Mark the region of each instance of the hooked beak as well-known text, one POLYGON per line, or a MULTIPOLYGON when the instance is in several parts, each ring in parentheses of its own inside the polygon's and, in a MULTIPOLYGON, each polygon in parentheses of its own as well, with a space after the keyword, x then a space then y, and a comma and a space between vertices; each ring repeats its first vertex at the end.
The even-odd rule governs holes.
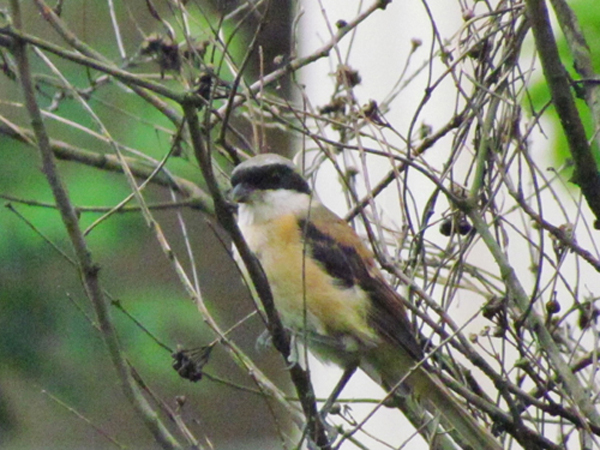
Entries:
POLYGON ((254 190, 245 183, 240 183, 235 186, 231 192, 231 195, 234 202, 239 203, 244 203, 248 202, 251 194, 254 190))

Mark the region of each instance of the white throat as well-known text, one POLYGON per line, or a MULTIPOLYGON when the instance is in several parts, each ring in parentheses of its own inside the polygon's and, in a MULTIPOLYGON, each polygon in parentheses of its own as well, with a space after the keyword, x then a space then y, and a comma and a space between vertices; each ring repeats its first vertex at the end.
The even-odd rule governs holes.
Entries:
POLYGON ((310 207, 319 203, 317 199, 306 194, 294 191, 280 189, 282 190, 276 190, 258 191, 253 193, 251 201, 239 205, 238 214, 238 222, 240 226, 249 226, 270 221, 282 216, 292 214, 299 217, 306 217, 310 207))

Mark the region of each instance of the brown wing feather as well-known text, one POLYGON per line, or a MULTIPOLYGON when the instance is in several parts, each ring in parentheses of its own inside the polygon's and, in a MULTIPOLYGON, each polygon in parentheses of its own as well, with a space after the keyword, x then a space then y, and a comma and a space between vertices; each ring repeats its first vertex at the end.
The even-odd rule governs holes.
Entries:
POLYGON ((371 326, 385 341, 401 346, 417 361, 422 359, 424 353, 415 338, 399 294, 389 286, 378 269, 371 253, 363 244, 361 240, 350 226, 321 204, 312 209, 309 219, 299 219, 299 226, 312 257, 321 263, 325 270, 345 287, 358 286, 367 293, 371 302, 367 317, 371 326))
POLYGON ((369 324, 385 342, 363 355, 367 364, 361 367, 371 376, 387 389, 391 389, 411 371, 403 387, 408 387, 424 404, 433 414, 441 413, 450 428, 455 428, 473 448, 501 450, 502 448, 488 431, 478 424, 459 402, 455 400, 440 381, 423 366, 419 366, 413 372, 413 364, 423 358, 423 352, 416 340, 404 309, 402 297, 389 286, 376 266, 371 253, 362 243, 360 239, 347 224, 321 205, 317 206, 311 213, 310 217, 299 222, 305 241, 312 257, 318 260, 330 274, 340 280, 341 285, 358 286, 367 293, 371 303, 368 315, 369 324))

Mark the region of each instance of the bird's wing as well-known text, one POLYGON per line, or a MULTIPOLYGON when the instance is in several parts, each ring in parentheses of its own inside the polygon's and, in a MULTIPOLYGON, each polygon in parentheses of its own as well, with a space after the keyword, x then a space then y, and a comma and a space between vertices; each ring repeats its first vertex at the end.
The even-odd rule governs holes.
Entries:
POLYGON ((403 347, 417 362, 423 358, 423 352, 414 335, 399 294, 389 286, 378 269, 371 253, 364 245, 359 237, 348 224, 322 205, 318 205, 311 210, 308 217, 299 219, 298 224, 309 252, 340 285, 347 288, 358 286, 367 294, 371 302, 367 315, 370 325, 385 341, 403 347))
POLYGON ((358 286, 369 295, 370 309, 367 316, 370 325, 385 342, 365 353, 361 368, 388 390, 406 386, 432 414, 441 413, 443 425, 449 429, 455 429, 473 448, 495 450, 503 449, 491 434, 471 416, 469 412, 452 396, 438 378, 423 365, 413 366, 423 358, 423 352, 415 338, 400 296, 385 280, 377 268, 372 255, 349 225, 321 205, 317 205, 308 216, 298 221, 307 249, 312 257, 320 263, 324 269, 342 285, 349 288, 358 286), (401 387, 397 383, 405 379, 401 387))

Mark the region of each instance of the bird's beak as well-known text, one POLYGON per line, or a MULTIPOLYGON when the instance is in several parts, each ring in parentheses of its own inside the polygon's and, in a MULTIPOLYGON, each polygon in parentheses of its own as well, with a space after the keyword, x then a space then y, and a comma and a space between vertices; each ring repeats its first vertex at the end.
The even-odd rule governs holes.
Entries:
POLYGON ((233 200, 237 203, 244 203, 248 202, 250 196, 253 191, 254 190, 244 183, 240 183, 235 186, 231 192, 231 196, 233 200))

